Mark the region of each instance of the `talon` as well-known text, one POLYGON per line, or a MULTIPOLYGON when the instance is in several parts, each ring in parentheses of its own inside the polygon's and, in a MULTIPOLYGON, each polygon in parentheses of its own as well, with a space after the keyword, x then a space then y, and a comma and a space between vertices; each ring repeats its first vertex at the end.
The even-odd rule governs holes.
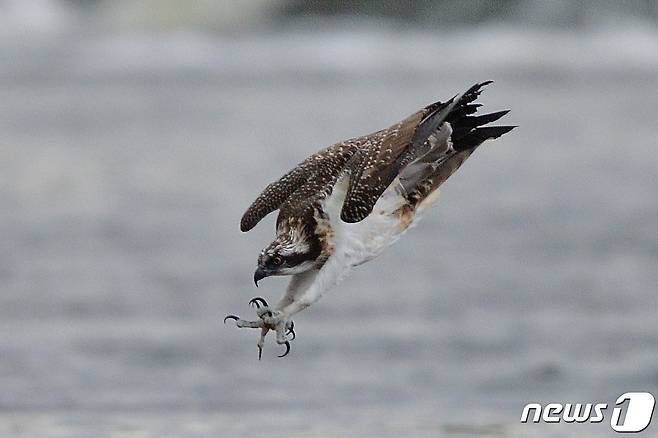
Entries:
POLYGON ((227 319, 232 319, 236 321, 240 320, 240 318, 239 317, 235 315, 230 314, 226 316, 223 321, 225 325, 227 319))
POLYGON ((265 299, 261 297, 255 297, 249 301, 249 305, 254 305, 257 307, 255 308, 260 308, 261 303, 264 307, 268 307, 268 305, 265 299))
POLYGON ((283 353, 284 354, 277 356, 281 358, 286 356, 290 351, 290 343, 287 341, 285 341, 286 351, 283 353))
POLYGON ((289 327, 287 328, 286 335, 292 335, 292 337, 291 341, 296 339, 296 334, 294 330, 294 323, 293 321, 289 321, 289 327))

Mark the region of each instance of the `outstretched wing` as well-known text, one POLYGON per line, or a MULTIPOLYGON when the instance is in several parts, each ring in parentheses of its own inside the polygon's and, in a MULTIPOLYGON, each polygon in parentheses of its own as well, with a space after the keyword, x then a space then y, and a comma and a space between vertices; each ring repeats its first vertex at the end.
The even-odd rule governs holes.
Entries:
POLYGON ((304 209, 314 201, 330 193, 333 184, 357 149, 363 142, 363 136, 336 144, 316 153, 300 163, 277 181, 269 184, 245 212, 241 220, 240 229, 244 232, 251 230, 257 223, 270 213, 278 209, 284 214, 290 215, 294 211, 298 209, 304 209))
MULTIPOLYGON (((513 127, 478 128, 479 126, 502 117, 506 112, 493 113, 477 117, 468 117, 481 105, 472 103, 479 95, 483 87, 492 81, 487 81, 473 86, 461 96, 453 98, 446 102, 437 102, 426 107, 393 126, 369 135, 348 140, 329 147, 309 157, 277 181, 267 186, 243 215, 240 226, 242 231, 248 231, 273 210, 281 209, 278 221, 285 217, 301 216, 315 202, 328 196, 341 173, 346 170, 350 173, 349 185, 341 213, 341 220, 350 223, 359 222, 369 215, 380 196, 406 166, 428 153, 432 146, 428 140, 432 134, 437 133, 444 122, 448 121, 454 124, 450 139, 456 147, 455 152, 477 147, 484 140, 497 137, 513 127)), ((422 172, 413 172, 415 177, 422 172)))
MULTIPOLYGON (((432 134, 437 133, 443 122, 459 119, 460 123, 456 128, 460 137, 482 134, 482 128, 477 132, 475 128, 479 125, 496 119, 502 116, 503 112, 483 116, 479 119, 474 117, 466 118, 467 114, 473 113, 479 105, 471 103, 480 95, 482 87, 492 82, 488 81, 473 86, 462 95, 451 99, 446 102, 437 102, 428 106, 392 127, 374 134, 370 142, 359 149, 348 165, 351 175, 348 189, 341 213, 341 220, 350 223, 359 222, 368 216, 381 195, 406 166, 427 153, 432 146, 428 140, 432 134)), ((490 136, 486 136, 477 143, 473 142, 473 148, 490 136)))

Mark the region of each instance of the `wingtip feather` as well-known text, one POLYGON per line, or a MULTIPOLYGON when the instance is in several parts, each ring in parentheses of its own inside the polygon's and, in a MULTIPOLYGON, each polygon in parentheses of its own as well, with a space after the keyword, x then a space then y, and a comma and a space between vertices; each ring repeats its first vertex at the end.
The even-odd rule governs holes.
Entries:
POLYGON ((483 133, 486 133, 487 137, 493 139, 498 138, 503 135, 509 132, 518 127, 518 125, 505 125, 501 126, 495 126, 478 128, 476 131, 479 131, 483 133))

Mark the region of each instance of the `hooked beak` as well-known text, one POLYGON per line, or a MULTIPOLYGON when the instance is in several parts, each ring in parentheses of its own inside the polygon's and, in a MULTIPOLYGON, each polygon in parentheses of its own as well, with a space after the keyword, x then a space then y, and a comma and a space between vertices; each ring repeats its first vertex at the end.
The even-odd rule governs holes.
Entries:
POLYGON ((260 267, 258 267, 255 272, 254 275, 254 282, 256 286, 257 288, 258 286, 258 281, 268 276, 268 274, 265 270, 260 267))

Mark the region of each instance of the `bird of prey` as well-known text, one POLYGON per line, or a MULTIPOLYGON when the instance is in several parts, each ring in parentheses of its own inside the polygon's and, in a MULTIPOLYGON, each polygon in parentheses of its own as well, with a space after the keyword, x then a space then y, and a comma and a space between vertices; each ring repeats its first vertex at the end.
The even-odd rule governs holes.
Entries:
POLYGON ((265 337, 269 330, 276 331, 276 343, 285 345, 286 349, 280 357, 287 355, 295 335, 292 316, 316 302, 325 292, 340 282, 355 267, 375 258, 418 221, 437 200, 440 187, 485 140, 498 138, 516 126, 484 126, 503 117, 509 110, 476 115, 481 104, 475 103, 484 86, 493 81, 487 81, 474 85, 465 92, 446 101, 432 103, 390 127, 367 135, 339 142, 310 156, 278 180, 267 186, 242 216, 240 227, 243 232, 249 231, 268 214, 278 209, 279 213, 276 223, 276 238, 259 255, 254 278, 255 283, 268 276, 292 275, 285 294, 275 306, 271 307, 260 296, 251 300, 250 304, 255 305, 258 319, 250 321, 228 314, 224 320, 234 319, 238 327, 261 329, 258 345, 260 360, 265 337))

